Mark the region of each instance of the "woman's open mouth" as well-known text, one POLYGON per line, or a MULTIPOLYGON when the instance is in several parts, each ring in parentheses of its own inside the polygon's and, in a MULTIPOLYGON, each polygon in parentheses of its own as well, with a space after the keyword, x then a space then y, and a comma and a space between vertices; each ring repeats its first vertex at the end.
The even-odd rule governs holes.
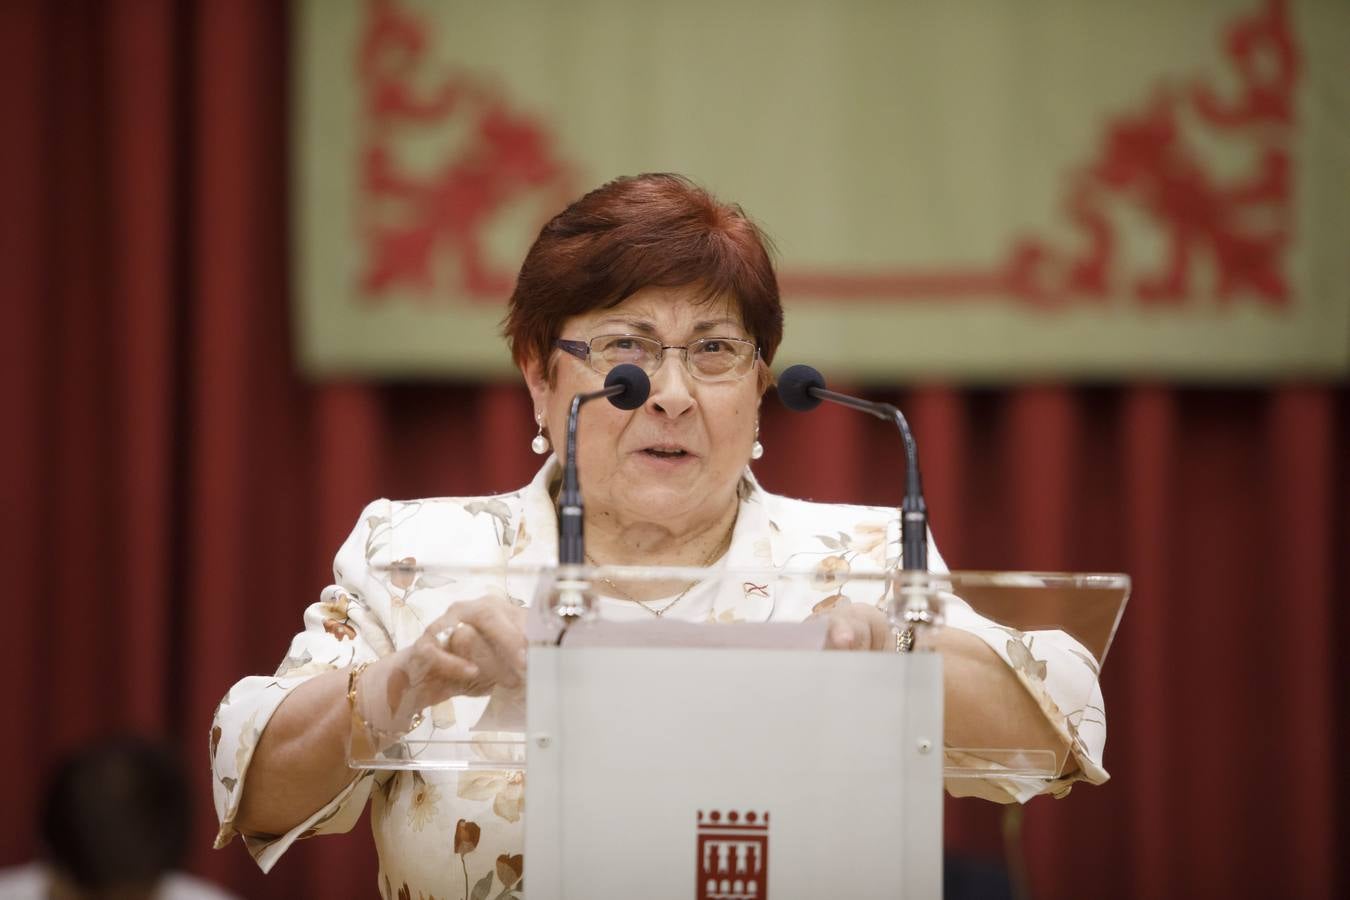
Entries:
POLYGON ((657 446, 645 448, 639 452, 643 455, 653 460, 666 461, 677 461, 690 458, 694 455, 679 447, 670 447, 657 446))

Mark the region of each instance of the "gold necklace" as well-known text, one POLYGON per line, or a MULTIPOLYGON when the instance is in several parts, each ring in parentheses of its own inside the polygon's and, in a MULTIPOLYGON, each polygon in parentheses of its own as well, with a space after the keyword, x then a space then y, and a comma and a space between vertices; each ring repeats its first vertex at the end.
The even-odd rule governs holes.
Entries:
MULTIPOLYGON (((684 599, 697 582, 692 582, 671 601, 663 607, 655 608, 625 591, 608 577, 600 576, 600 580, 620 595, 620 599, 625 599, 636 604, 656 617, 661 617, 684 599)), ((734 533, 734 521, 724 537, 704 561, 701 567, 706 568, 715 560, 728 550, 734 533)), ((601 566, 588 551, 585 558, 593 566, 597 568, 601 566)))

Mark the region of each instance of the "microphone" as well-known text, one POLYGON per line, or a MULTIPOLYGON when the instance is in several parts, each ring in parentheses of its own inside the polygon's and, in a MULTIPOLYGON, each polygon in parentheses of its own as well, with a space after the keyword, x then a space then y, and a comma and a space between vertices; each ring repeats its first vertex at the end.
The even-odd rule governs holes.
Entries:
POLYGON ((598 398, 608 398, 613 405, 622 410, 635 410, 647 401, 650 391, 650 380, 644 371, 636 365, 622 364, 611 370, 605 380, 605 387, 599 391, 577 394, 573 397, 568 415, 560 509, 560 534, 559 557, 560 565, 581 565, 584 561, 583 508, 576 463, 576 438, 580 408, 585 403, 598 398))
POLYGON ((828 390, 824 378, 818 370, 806 365, 793 365, 778 377, 777 391, 781 402, 790 410, 801 412, 812 410, 826 400, 893 422, 901 432, 906 454, 906 488, 901 508, 902 518, 902 569, 909 571, 927 571, 927 536, 928 528, 926 504, 923 495, 917 448, 908 423, 899 409, 889 404, 869 401, 828 390))

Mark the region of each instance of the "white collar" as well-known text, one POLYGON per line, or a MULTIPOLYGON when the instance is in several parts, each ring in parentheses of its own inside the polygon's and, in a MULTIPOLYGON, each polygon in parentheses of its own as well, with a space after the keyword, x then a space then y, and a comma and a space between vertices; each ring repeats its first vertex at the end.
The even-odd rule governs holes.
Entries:
MULTIPOLYGON (((768 496, 747 466, 739 486, 740 504, 730 546, 722 561, 716 567, 736 570, 774 568, 781 558, 778 532, 771 526, 765 501, 768 496)), ((548 567, 557 565, 558 531, 556 507, 550 489, 558 477, 560 466, 558 458, 552 454, 522 493, 521 525, 529 536, 529 546, 510 561, 514 564, 548 567)), ((715 599, 712 614, 717 617, 727 614, 741 620, 766 621, 773 613, 772 584, 746 582, 735 589, 725 586, 715 599)))

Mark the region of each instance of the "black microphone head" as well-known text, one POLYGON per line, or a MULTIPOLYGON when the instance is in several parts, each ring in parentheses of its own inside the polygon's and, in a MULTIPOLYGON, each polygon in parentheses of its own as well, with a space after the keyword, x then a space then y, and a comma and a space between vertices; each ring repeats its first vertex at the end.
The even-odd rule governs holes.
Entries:
POLYGON ((621 364, 612 369, 605 379, 605 388, 620 386, 624 388, 622 392, 608 397, 609 401, 619 409, 628 410, 636 409, 645 403, 650 393, 650 379, 640 367, 632 364, 621 364))
POLYGON ((777 383, 777 392, 781 402, 791 410, 802 412, 811 410, 820 405, 821 400, 810 393, 811 388, 825 389, 826 383, 821 373, 812 367, 799 364, 788 368, 779 377, 777 383))

